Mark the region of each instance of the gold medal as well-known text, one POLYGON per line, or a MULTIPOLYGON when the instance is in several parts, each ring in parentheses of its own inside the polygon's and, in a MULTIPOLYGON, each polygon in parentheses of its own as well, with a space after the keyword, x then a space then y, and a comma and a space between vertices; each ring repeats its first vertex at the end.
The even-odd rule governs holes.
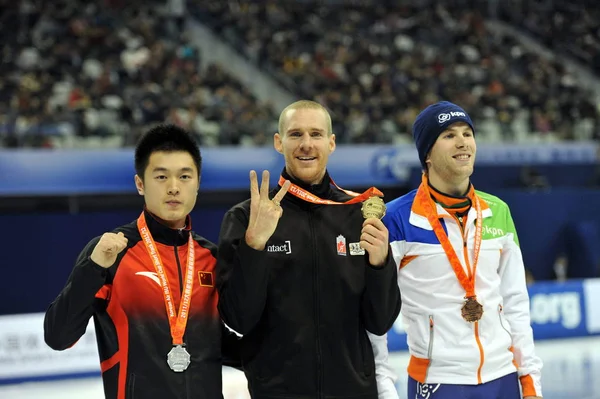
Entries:
POLYGON ((483 306, 477 301, 476 297, 468 297, 466 301, 461 310, 462 317, 468 322, 472 323, 480 320, 483 314, 483 306))
POLYGON ((386 212, 386 206, 384 202, 380 197, 376 196, 372 196, 364 201, 361 208, 362 214, 364 218, 375 218, 382 219, 386 212))

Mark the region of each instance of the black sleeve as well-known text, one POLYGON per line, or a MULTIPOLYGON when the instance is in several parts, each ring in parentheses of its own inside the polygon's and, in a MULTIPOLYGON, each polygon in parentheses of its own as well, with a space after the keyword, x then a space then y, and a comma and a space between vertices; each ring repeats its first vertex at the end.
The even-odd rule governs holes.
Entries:
POLYGON ((399 287, 397 281, 397 268, 392 255, 392 251, 390 247, 385 266, 377 268, 369 265, 366 269, 366 289, 362 299, 362 316, 367 330, 376 335, 383 335, 391 328, 399 314, 401 306, 401 300, 399 287))
MULTIPOLYGON (((94 312, 95 295, 106 282, 109 271, 93 262, 89 257, 100 238, 100 235, 90 241, 81 252, 63 290, 51 304, 46 311, 44 321, 44 338, 47 345, 56 350, 64 350, 74 345, 85 332, 88 323, 94 312)), ((124 250, 117 259, 113 268, 119 262, 124 252, 124 250)))
POLYGON ((266 303, 269 275, 269 265, 273 260, 266 251, 257 251, 248 246, 245 241, 245 234, 248 223, 248 216, 242 207, 236 207, 226 213, 222 222, 219 240, 219 246, 216 270, 217 276, 217 286, 219 293, 219 302, 218 307, 221 317, 228 326, 240 334, 244 335, 251 331, 261 318, 266 303))
POLYGON ((222 329, 222 361, 223 365, 235 368, 243 372, 241 357, 241 339, 232 332, 231 332, 221 323, 222 329))

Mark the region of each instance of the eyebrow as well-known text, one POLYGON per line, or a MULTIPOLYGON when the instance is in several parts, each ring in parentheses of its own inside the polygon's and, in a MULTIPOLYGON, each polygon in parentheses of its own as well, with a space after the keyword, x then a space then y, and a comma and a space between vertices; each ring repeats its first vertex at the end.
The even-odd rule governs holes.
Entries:
MULTIPOLYGON (((166 172, 170 171, 166 168, 164 167, 155 167, 152 171, 153 173, 160 172, 166 172)), ((193 168, 188 167, 184 167, 178 170, 181 172, 193 173, 193 168)))
POLYGON ((323 129, 311 127, 303 129, 301 128, 294 128, 296 127, 287 129, 287 132, 292 132, 296 131, 305 130, 312 131, 325 132, 325 130, 323 129))

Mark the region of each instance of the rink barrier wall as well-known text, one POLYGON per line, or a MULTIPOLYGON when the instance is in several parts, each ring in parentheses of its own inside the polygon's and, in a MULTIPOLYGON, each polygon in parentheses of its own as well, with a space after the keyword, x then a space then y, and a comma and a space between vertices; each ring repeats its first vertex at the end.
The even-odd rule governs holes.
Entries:
MULTIPOLYGON (((99 361, 94 330, 91 320, 86 332, 74 346, 64 351, 54 351, 44 344, 43 323, 44 313, 25 314, 0 316, 0 384, 8 384, 20 382, 85 377, 99 375, 99 361)), ((597 305, 600 301, 600 279, 566 281, 562 283, 552 282, 541 282, 532 284, 528 287, 530 298, 532 326, 535 340, 600 335, 600 309, 597 305)), ((408 350, 401 315, 388 334, 388 345, 391 352, 408 350)))

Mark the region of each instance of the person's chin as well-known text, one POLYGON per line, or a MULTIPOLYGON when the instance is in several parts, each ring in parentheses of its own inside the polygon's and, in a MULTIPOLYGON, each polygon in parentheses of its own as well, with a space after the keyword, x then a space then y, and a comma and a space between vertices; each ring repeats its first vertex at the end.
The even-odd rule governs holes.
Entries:
POLYGON ((301 173, 299 177, 300 180, 307 184, 314 184, 314 183, 317 178, 317 174, 315 173, 301 173))
POLYGON ((172 222, 177 221, 185 217, 183 209, 179 210, 167 210, 163 212, 162 219, 168 222, 172 222))

